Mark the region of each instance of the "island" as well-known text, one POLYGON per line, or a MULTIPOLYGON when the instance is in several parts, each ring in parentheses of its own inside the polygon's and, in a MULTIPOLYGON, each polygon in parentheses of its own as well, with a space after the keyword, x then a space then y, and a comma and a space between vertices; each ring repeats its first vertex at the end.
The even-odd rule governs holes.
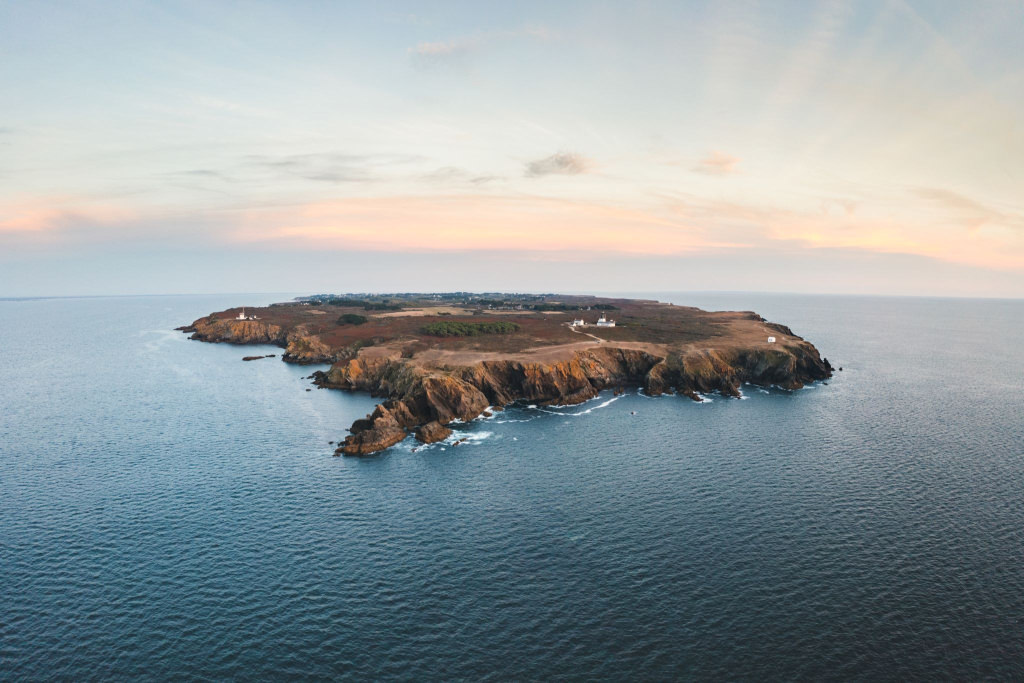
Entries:
POLYGON ((832 376, 832 367, 813 345, 781 324, 767 321, 755 312, 714 312, 650 300, 571 295, 453 293, 427 293, 316 295, 259 308, 231 309, 211 314, 178 329, 199 341, 238 344, 274 344, 284 349, 284 362, 331 365, 328 371, 315 371, 310 377, 319 387, 366 392, 383 399, 371 414, 354 422, 334 454, 367 455, 382 451, 412 435, 428 444, 448 438, 452 421, 469 421, 518 401, 550 405, 574 405, 593 398, 601 391, 639 387, 647 396, 676 393, 697 401, 710 392, 738 398, 743 383, 792 390, 832 376))

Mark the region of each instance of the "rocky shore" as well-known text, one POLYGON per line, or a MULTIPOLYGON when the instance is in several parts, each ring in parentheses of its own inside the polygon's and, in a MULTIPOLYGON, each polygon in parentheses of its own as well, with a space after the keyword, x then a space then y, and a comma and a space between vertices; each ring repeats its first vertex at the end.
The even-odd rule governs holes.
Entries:
POLYGON ((831 367, 808 342, 773 349, 720 352, 708 350, 682 355, 657 356, 643 351, 610 347, 576 352, 571 360, 548 363, 530 363, 519 361, 486 361, 442 371, 424 368, 407 359, 353 359, 336 364, 327 372, 314 372, 315 382, 323 387, 367 392, 385 398, 372 414, 350 426, 351 433, 337 450, 342 454, 363 455, 379 451, 403 440, 411 429, 417 429, 417 438, 427 443, 440 439, 420 436, 425 426, 431 426, 425 433, 434 434, 437 427, 457 419, 467 421, 480 416, 490 406, 503 406, 518 400, 551 405, 573 405, 593 398, 602 390, 636 385, 652 396, 675 392, 700 402, 700 394, 715 392, 738 398, 742 383, 798 390, 807 383, 831 377, 831 367))
MULTIPOLYGON (((367 392, 384 399, 369 416, 355 421, 335 454, 368 455, 382 451, 413 434, 421 443, 432 443, 449 437, 451 421, 476 419, 492 406, 500 407, 519 400, 542 404, 575 404, 594 398, 601 390, 637 386, 651 397, 672 392, 699 401, 701 394, 714 392, 737 397, 742 383, 794 389, 831 376, 832 368, 813 346, 782 325, 767 322, 752 313, 718 314, 638 301, 633 332, 614 332, 620 339, 603 339, 592 333, 593 341, 577 342, 574 329, 566 338, 531 347, 544 338, 516 339, 514 334, 503 340, 501 350, 489 350, 464 339, 442 340, 425 346, 421 335, 404 334, 405 329, 388 321, 374 327, 365 326, 364 336, 351 343, 348 337, 324 335, 324 327, 295 320, 272 307, 258 320, 236 320, 218 313, 179 329, 199 341, 240 344, 273 344, 284 348, 283 361, 298 363, 332 363, 330 370, 313 373, 314 383, 325 388, 367 392), (665 312, 677 314, 679 334, 685 343, 673 343, 670 327, 650 341, 641 339, 653 326, 642 322, 666 319, 665 312), (704 339, 688 339, 687 321, 693 329, 705 329, 704 339)), ((537 330, 561 334, 566 322, 548 315, 538 319, 537 330)), ((626 300, 610 300, 629 311, 626 300)))

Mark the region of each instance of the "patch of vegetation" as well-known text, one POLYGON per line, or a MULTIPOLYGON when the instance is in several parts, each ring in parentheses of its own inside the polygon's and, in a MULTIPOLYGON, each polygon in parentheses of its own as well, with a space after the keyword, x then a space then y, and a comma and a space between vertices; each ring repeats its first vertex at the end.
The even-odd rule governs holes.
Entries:
POLYGON ((314 305, 330 305, 342 307, 360 307, 368 311, 396 311, 402 309, 402 305, 386 299, 379 301, 347 297, 326 297, 322 298, 311 298, 306 301, 314 305))
POLYGON ((582 306, 560 303, 541 303, 530 306, 532 309, 538 311, 572 311, 581 310, 582 306))
POLYGON ((428 335, 442 337, 465 336, 475 336, 491 334, 507 334, 515 332, 520 329, 518 324, 510 322, 475 322, 444 321, 427 324, 422 327, 422 332, 428 335))
POLYGON ((594 304, 591 308, 598 310, 619 310, 618 307, 610 304, 594 304))
POLYGON ((366 323, 369 319, 365 316, 351 313, 347 313, 340 316, 337 321, 337 325, 360 325, 366 323))

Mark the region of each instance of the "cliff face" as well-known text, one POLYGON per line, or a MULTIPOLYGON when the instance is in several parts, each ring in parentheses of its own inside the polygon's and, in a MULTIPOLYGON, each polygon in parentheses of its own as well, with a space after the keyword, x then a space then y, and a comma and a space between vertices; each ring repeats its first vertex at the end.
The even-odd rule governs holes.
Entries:
POLYGON ((316 363, 333 362, 338 358, 330 347, 324 343, 315 335, 310 334, 306 326, 300 326, 290 331, 276 324, 260 320, 240 320, 208 316, 195 321, 189 326, 178 329, 185 332, 191 332, 191 339, 205 342, 239 344, 271 344, 284 348, 283 361, 298 363, 316 363))
POLYGON ((215 343, 250 344, 273 344, 282 347, 286 346, 287 333, 281 326, 268 322, 256 320, 240 320, 221 318, 216 318, 209 316, 195 321, 190 326, 178 329, 187 332, 192 332, 191 339, 215 343))
POLYGON ((802 342, 790 345, 756 350, 703 351, 655 356, 645 351, 608 347, 577 352, 570 360, 547 363, 531 363, 511 360, 489 361, 453 368, 427 369, 408 359, 382 358, 368 359, 356 358, 335 364, 327 373, 316 373, 317 382, 326 387, 367 391, 386 398, 371 415, 352 424, 351 433, 335 452, 348 455, 363 455, 380 451, 406 438, 409 429, 435 423, 443 426, 456 419, 469 420, 479 416, 489 405, 503 405, 519 399, 548 404, 576 404, 595 397, 601 389, 626 385, 639 385, 652 396, 675 391, 699 401, 698 393, 716 391, 737 397, 741 383, 797 389, 808 382, 831 377, 831 368, 810 343, 802 342))

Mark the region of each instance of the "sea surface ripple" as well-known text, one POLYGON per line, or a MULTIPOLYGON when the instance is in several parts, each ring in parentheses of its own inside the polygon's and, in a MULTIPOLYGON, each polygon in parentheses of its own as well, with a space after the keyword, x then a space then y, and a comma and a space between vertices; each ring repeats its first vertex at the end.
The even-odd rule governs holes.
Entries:
POLYGON ((170 329, 216 309, 283 299, 265 296, 60 299, 0 303, 0 679, 627 679, 1021 679, 1024 668, 1024 302, 735 294, 662 294, 658 298, 713 309, 752 309, 810 339, 842 371, 827 383, 793 393, 744 387, 745 400, 714 399, 701 405, 680 397, 602 396, 582 406, 537 409, 522 405, 457 428, 466 445, 437 444, 413 452, 410 441, 372 459, 333 458, 330 444, 376 403, 366 396, 307 389, 310 367, 239 359, 260 349, 195 343, 170 329))

